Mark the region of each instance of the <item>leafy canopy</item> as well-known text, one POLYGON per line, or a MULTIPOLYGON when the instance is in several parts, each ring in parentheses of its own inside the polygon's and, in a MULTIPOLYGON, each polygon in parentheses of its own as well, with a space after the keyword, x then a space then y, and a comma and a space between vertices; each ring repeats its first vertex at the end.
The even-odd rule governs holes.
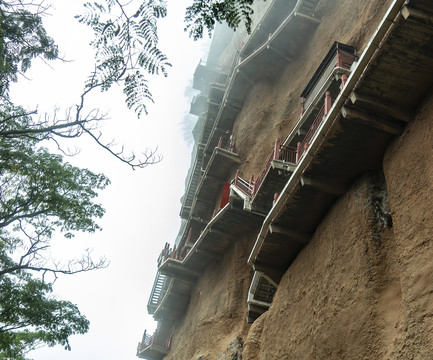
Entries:
POLYGON ((115 83, 124 83, 124 91, 128 108, 135 110, 138 116, 147 113, 146 100, 154 101, 148 87, 146 75, 161 74, 167 77, 167 69, 171 66, 166 56, 158 49, 157 20, 166 16, 167 12, 166 2, 162 0, 148 0, 123 4, 115 0, 106 0, 101 2, 85 3, 86 14, 76 16, 80 22, 91 27, 94 33, 94 39, 91 43, 96 51, 96 65, 86 84, 87 89, 99 86, 104 90, 108 89, 115 83))
POLYGON ((251 32, 252 21, 251 17, 254 13, 252 6, 255 0, 193 0, 193 2, 186 10, 185 21, 187 24, 185 29, 194 40, 201 39, 206 28, 209 36, 210 36, 215 26, 216 22, 222 23, 225 22, 228 26, 234 30, 236 30, 243 21, 248 33, 251 32))
POLYGON ((68 339, 71 335, 87 333, 89 326, 89 322, 79 311, 77 306, 67 301, 60 301, 53 297, 51 285, 31 277, 25 273, 21 273, 17 276, 1 276, 0 282, 0 359, 26 359, 24 354, 45 344, 52 346, 59 344, 70 350, 70 345, 68 339))
POLYGON ((5 95, 9 89, 9 83, 17 81, 17 75, 26 71, 30 68, 32 60, 37 57, 42 57, 48 60, 52 60, 58 58, 58 49, 52 38, 48 36, 42 22, 41 16, 39 12, 33 13, 24 7, 16 6, 18 1, 0 1, 0 94, 5 95))

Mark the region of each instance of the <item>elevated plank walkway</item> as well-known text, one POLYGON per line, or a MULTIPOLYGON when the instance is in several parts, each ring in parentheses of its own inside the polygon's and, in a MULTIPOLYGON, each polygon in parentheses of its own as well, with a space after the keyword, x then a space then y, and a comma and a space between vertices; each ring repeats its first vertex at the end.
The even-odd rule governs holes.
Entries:
MULTIPOLYGON (((166 333, 166 331, 157 330, 153 335, 148 335, 145 330, 142 339, 142 341, 138 344, 136 356, 143 359, 154 360, 162 360, 169 352, 171 344, 172 338, 172 332, 166 333)), ((163 324, 162 328, 166 327, 163 324)))
POLYGON ((281 277, 301 249, 309 240, 326 213, 339 195, 343 194, 355 179, 367 171, 381 169, 383 154, 390 140, 401 133, 406 123, 412 119, 414 111, 433 86, 433 28, 432 23, 433 13, 431 3, 426 0, 412 0, 407 7, 404 0, 395 0, 352 72, 330 111, 316 131, 295 170, 264 222, 253 249, 250 255, 249 262, 256 271, 262 271, 273 284, 277 285, 281 277))
POLYGON ((160 301, 164 295, 167 289, 169 283, 169 279, 158 271, 156 275, 154 283, 148 303, 147 308, 149 315, 153 315, 160 301))
MULTIPOLYGON (((319 0, 298 0, 291 13, 283 19, 279 25, 263 44, 250 53, 246 58, 238 57, 234 59, 236 64, 230 75, 225 94, 220 108, 208 143, 204 152, 208 153, 215 145, 222 131, 231 130, 248 92, 252 85, 260 79, 273 75, 284 64, 293 60, 302 49, 309 37, 317 26, 320 20, 314 17, 314 9, 319 0)), ((274 16, 274 12, 271 7, 276 5, 275 12, 282 4, 278 0, 269 6, 268 16, 274 16)), ((251 49, 254 39, 244 45, 251 49)))
POLYGON ((193 285, 193 283, 189 281, 185 281, 179 278, 175 279, 171 278, 168 288, 162 299, 160 301, 153 315, 156 320, 164 320, 173 321, 184 315, 188 306, 190 300, 190 296, 193 285))
POLYGON ((254 231, 258 231, 260 225, 263 220, 263 216, 243 210, 244 200, 233 192, 230 197, 229 201, 209 222, 191 248, 187 254, 183 259, 175 259, 170 257, 163 261, 159 267, 158 272, 172 279, 170 285, 164 296, 160 301, 158 307, 154 312, 154 317, 169 320, 173 320, 182 316, 185 312, 188 305, 192 288, 196 280, 201 274, 210 261, 219 261, 223 255, 236 239, 247 232, 254 231))
POLYGON ((272 302, 276 289, 276 287, 269 282, 260 272, 255 272, 249 289, 247 302, 248 306, 247 322, 250 323, 254 322, 258 317, 268 310, 272 302))
POLYGON ((234 148, 234 144, 228 144, 227 148, 223 148, 222 139, 221 140, 217 147, 214 148, 212 155, 202 176, 196 192, 192 207, 191 216, 209 220, 212 216, 217 199, 218 194, 224 183, 227 179, 231 171, 235 166, 240 164, 239 156, 233 152, 234 148))

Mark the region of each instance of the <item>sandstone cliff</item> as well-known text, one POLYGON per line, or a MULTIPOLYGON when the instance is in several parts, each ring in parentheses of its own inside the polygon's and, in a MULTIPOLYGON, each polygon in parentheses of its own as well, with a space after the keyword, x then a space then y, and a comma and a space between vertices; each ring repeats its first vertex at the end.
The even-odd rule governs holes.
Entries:
MULTIPOLYGON (((246 300, 254 270, 246 262, 257 238, 257 231, 246 231, 231 242, 220 261, 210 261, 193 285, 186 313, 174 322, 174 336, 166 360, 263 359, 433 359, 433 266, 431 260, 433 253, 432 233, 433 229, 432 201, 433 183, 433 95, 426 93, 421 102, 417 103, 411 121, 387 145, 379 167, 358 176, 328 210, 309 241, 300 252, 280 280, 270 308, 250 325, 245 320, 248 311, 246 300)), ((293 61, 278 63, 278 71, 251 84, 232 130, 240 162, 240 172, 246 178, 261 172, 272 150, 275 138, 285 138, 298 121, 301 113, 300 93, 335 40, 353 46, 362 54, 393 1, 322 0, 317 3, 314 15, 322 20, 293 61)), ((232 61, 232 51, 246 34, 237 34, 219 60, 222 68, 232 61)), ((426 45, 426 52, 432 53, 432 42, 426 45)), ((234 178, 236 169, 232 169, 228 178, 234 178)))

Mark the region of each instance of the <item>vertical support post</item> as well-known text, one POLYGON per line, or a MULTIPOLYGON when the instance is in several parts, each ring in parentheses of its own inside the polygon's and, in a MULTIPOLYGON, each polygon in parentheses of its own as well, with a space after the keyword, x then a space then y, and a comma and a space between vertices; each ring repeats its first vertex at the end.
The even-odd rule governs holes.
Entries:
POLYGON ((343 89, 346 83, 348 78, 346 74, 343 74, 341 78, 341 82, 340 89, 343 89))
POLYGON ((254 179, 254 175, 251 175, 249 183, 249 187, 252 194, 254 194, 254 185, 255 187, 254 179))
POLYGON ((272 159, 276 160, 279 159, 280 145, 280 139, 278 136, 275 141, 274 150, 274 158, 272 159))
POLYGON ((343 63, 342 59, 342 55, 337 51, 337 57, 336 66, 338 67, 342 67, 343 63))
POLYGON ((325 96, 324 113, 325 117, 329 112, 330 110, 332 105, 331 96, 329 91, 327 91, 325 96))
POLYGON ((235 186, 238 186, 238 179, 240 175, 240 171, 238 168, 236 172, 235 182, 235 186))
POLYGON ((187 242, 187 243, 191 241, 192 232, 192 228, 190 226, 189 230, 186 242, 187 242))
POLYGON ((297 164, 302 154, 301 145, 303 144, 300 142, 297 143, 296 158, 296 162, 297 164))
POLYGON ((279 193, 276 192, 274 195, 273 205, 275 205, 276 202, 279 196, 279 193))
POLYGON ((217 147, 222 148, 222 136, 220 136, 217 147))
POLYGON ((145 348, 146 342, 146 335, 147 329, 145 329, 143 335, 141 344, 140 349, 141 350, 143 350, 145 348))

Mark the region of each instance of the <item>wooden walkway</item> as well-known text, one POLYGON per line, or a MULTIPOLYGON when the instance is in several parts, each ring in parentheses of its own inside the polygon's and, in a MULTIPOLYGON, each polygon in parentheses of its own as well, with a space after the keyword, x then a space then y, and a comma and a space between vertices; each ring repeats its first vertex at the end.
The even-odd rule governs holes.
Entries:
POLYGON ((301 249, 310 239, 316 228, 339 195, 343 194, 353 181, 363 173, 381 168, 383 154, 390 140, 401 133, 406 123, 413 118, 414 111, 433 86, 433 27, 431 21, 433 17, 433 8, 428 0, 412 0, 408 6, 404 6, 404 0, 396 0, 393 4, 367 48, 362 55, 343 89, 336 99, 332 108, 312 138, 311 143, 282 192, 278 200, 266 218, 249 259, 255 270, 264 272, 274 284, 278 284, 281 277, 301 249))

